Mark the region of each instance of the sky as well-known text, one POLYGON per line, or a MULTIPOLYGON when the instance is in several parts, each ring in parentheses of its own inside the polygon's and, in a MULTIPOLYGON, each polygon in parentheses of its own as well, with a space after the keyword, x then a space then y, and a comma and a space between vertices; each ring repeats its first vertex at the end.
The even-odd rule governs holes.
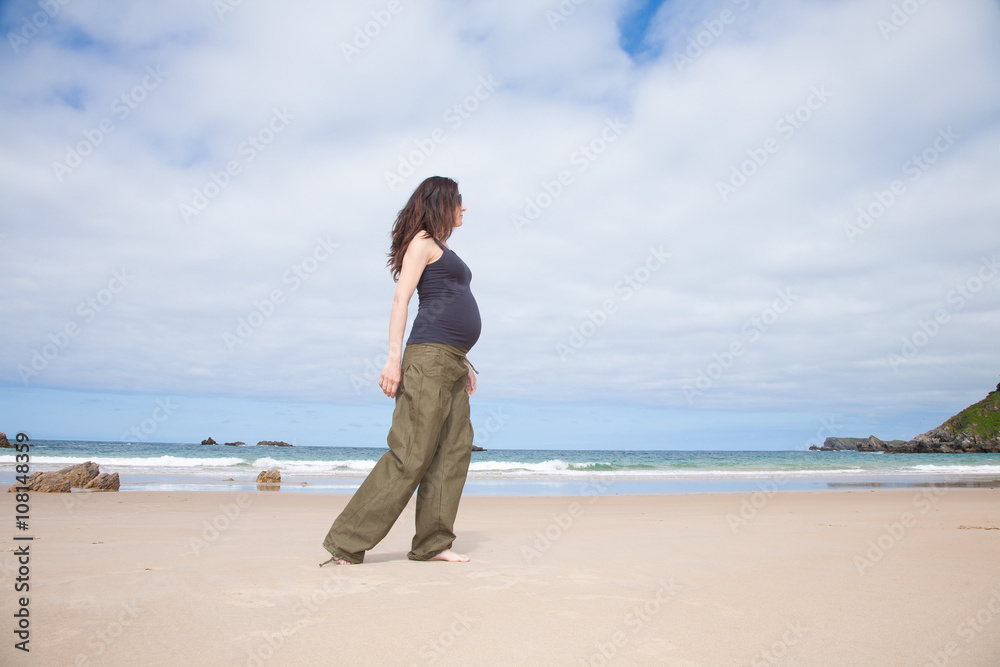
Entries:
POLYGON ((393 406, 376 385, 385 356, 393 283, 385 264, 392 221, 422 178, 440 174, 457 179, 468 211, 449 244, 471 268, 484 331, 469 356, 481 374, 472 409, 477 444, 500 448, 672 449, 804 449, 830 435, 910 439, 984 396, 1000 380, 1000 186, 1000 2, 672 0, 458 2, 454 0, 254 3, 235 0, 97 3, 75 0, 0 4, 0 344, 0 430, 46 439, 170 442, 283 440, 299 445, 383 446, 393 406))

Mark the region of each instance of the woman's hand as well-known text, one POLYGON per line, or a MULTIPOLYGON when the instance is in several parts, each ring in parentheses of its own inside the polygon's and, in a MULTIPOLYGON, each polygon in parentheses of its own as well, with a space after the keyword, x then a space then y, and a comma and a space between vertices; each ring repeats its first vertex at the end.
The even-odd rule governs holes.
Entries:
POLYGON ((477 386, 477 382, 476 375, 472 367, 466 361, 467 371, 468 373, 466 389, 467 393, 471 396, 476 392, 477 386))
POLYGON ((388 397, 394 398, 401 382, 401 363, 390 359, 385 365, 379 377, 379 386, 388 397))

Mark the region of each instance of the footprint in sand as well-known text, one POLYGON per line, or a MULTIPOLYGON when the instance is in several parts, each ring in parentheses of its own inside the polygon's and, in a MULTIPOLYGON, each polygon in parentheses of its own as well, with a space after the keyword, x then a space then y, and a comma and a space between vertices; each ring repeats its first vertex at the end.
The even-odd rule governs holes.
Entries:
POLYGON ((225 594, 222 601, 227 604, 234 606, 248 608, 253 608, 270 607, 274 606, 274 602, 266 599, 257 593, 249 591, 236 591, 225 594))
POLYGON ((82 632, 78 630, 66 629, 57 629, 49 638, 54 643, 58 643, 78 636, 82 634, 82 632))
POLYGON ((427 582, 408 582, 392 589, 392 592, 396 594, 406 594, 421 593, 423 588, 438 586, 446 586, 451 585, 452 582, 444 581, 429 581, 427 582))
POLYGON ((512 588, 525 581, 523 578, 494 571, 481 571, 469 573, 466 577, 470 579, 479 579, 484 585, 477 586, 472 590, 506 590, 512 588))
POLYGON ((84 609, 92 609, 97 601, 94 597, 87 596, 79 598, 73 599, 65 603, 66 608, 75 610, 84 609))
POLYGON ((602 581, 600 577, 593 573, 588 571, 572 570, 556 576, 561 580, 569 583, 584 584, 600 583, 602 581))
POLYGON ((647 639, 638 639, 635 644, 635 649, 637 653, 650 656, 658 656, 676 650, 676 645, 672 642, 668 640, 660 638, 651 638, 647 639))

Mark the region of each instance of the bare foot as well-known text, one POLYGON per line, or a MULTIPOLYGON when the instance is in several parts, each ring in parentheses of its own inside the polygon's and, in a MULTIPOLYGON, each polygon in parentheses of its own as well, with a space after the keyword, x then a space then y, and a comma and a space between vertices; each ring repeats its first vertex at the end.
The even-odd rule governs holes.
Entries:
POLYGON ((446 549, 427 560, 435 561, 433 560, 452 562, 469 562, 470 558, 465 555, 456 553, 450 549, 446 549))
POLYGON ((325 562, 320 564, 320 568, 327 564, 346 565, 351 565, 354 563, 339 558, 333 557, 325 562))

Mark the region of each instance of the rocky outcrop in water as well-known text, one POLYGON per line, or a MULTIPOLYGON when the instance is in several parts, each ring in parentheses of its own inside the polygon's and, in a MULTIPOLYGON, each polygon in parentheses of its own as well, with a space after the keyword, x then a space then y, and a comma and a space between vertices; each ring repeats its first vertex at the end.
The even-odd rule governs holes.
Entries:
POLYGON ((908 441, 895 440, 886 442, 872 436, 866 439, 856 438, 826 438, 822 447, 810 446, 810 450, 829 451, 883 451, 889 453, 1000 453, 1000 383, 996 390, 991 392, 982 400, 966 408, 937 427, 908 441))
POLYGON ((810 450, 827 451, 886 451, 889 447, 905 444, 904 440, 894 440, 887 442, 881 440, 874 436, 870 436, 867 438, 841 438, 829 437, 825 439, 824 443, 821 447, 814 445, 810 447, 810 450))
POLYGON ((903 445, 885 450, 891 453, 1000 453, 1000 384, 998 389, 989 393, 984 399, 966 408, 937 427, 923 434, 917 436, 903 445))
POLYGON ((998 390, 990 392, 984 399, 974 404, 947 420, 941 425, 925 433, 918 436, 901 446, 886 451, 902 453, 1000 453, 1000 384, 998 390))
POLYGON ((294 446, 284 441, 259 441, 256 446, 272 446, 289 447, 294 446))

